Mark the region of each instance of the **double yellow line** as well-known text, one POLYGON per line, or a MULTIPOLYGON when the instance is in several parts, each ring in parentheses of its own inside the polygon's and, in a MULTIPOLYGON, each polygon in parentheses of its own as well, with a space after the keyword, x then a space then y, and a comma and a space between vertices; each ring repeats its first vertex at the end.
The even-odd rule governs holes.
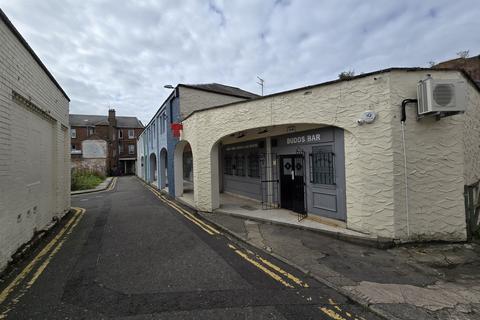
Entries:
POLYGON ((66 240, 68 235, 72 232, 83 216, 85 212, 85 209, 79 208, 71 208, 76 211, 72 217, 62 228, 58 233, 32 260, 15 278, 0 294, 0 307, 15 290, 20 285, 33 273, 30 279, 14 298, 10 300, 4 311, 0 313, 0 319, 4 319, 8 313, 26 292, 36 281, 46 268, 55 254, 60 250, 66 240), (34 271, 35 267, 43 260, 43 261, 38 268, 34 271))
MULTIPOLYGON (((308 284, 297 277, 286 271, 268 260, 249 250, 238 248, 232 244, 228 244, 228 247, 234 251, 238 255, 264 273, 287 288, 309 288, 308 284)), ((142 184, 152 192, 158 198, 167 204, 210 235, 220 234, 220 232, 213 227, 199 219, 186 210, 181 207, 161 194, 158 190, 142 181, 142 184)), ((320 307, 319 310, 332 319, 337 320, 342 320, 347 319, 338 313, 342 313, 342 309, 331 299, 329 299, 329 303, 334 307, 332 308, 320 307)), ((353 316, 349 313, 345 312, 348 319, 355 320, 366 320, 360 316, 360 319, 353 316)))
POLYGON ((114 177, 113 180, 105 191, 112 191, 115 187, 117 183, 118 178, 116 177, 114 177))
POLYGON ((167 204, 199 227, 204 231, 210 235, 217 235, 221 233, 218 230, 201 220, 196 217, 192 214, 164 196, 160 192, 154 188, 144 183, 144 184, 150 191, 154 193, 156 197, 167 204))
POLYGON ((248 250, 241 250, 233 245, 228 243, 228 247, 241 257, 281 284, 288 288, 296 288, 294 287, 308 288, 309 286, 307 283, 264 258, 248 250))
MULTIPOLYGON (((286 287, 291 288, 295 288, 295 285, 305 288, 308 288, 308 284, 264 258, 249 251, 245 252, 237 248, 231 244, 227 245, 237 254, 244 259, 272 278, 286 287)), ((192 214, 164 196, 157 190, 153 187, 147 184, 142 182, 150 191, 156 195, 156 197, 167 204, 210 235, 217 235, 221 233, 210 225, 199 219, 192 214)))

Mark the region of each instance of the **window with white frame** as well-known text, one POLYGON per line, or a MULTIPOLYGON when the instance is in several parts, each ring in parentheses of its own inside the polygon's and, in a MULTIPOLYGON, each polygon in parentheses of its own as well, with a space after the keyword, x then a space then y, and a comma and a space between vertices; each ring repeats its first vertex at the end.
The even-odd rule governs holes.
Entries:
POLYGON ((130 154, 134 154, 135 152, 135 145, 131 144, 129 144, 128 147, 128 153, 130 154))
POLYGON ((94 134, 95 130, 94 131, 94 127, 88 127, 88 134, 89 136, 94 134))
POLYGON ((128 137, 129 139, 133 139, 135 138, 135 134, 134 129, 128 129, 128 137))
POLYGON ((120 142, 119 145, 119 154, 123 153, 123 146, 120 142))
POLYGON ((123 139, 123 131, 120 129, 119 128, 118 135, 119 139, 123 139))
POLYGON ((75 128, 71 128, 71 138, 75 139, 76 137, 76 129, 75 128))

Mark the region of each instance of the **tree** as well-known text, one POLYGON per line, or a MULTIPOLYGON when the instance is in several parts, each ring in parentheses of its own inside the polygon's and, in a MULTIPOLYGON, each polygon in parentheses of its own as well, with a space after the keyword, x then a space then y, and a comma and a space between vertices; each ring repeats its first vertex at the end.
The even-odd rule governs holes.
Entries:
POLYGON ((355 74, 354 70, 350 70, 348 71, 344 71, 339 74, 338 77, 340 80, 344 80, 353 78, 355 75, 355 74))
POLYGON ((461 51, 457 52, 457 54, 459 57, 464 59, 469 57, 469 50, 463 50, 465 51, 461 51))

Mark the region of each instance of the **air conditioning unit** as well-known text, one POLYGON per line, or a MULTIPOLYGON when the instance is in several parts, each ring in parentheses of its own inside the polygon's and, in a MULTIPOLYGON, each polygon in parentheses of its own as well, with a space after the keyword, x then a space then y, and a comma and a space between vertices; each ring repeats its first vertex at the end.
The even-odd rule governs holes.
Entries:
POLYGON ((420 81, 417 87, 418 111, 418 116, 424 116, 430 114, 440 114, 445 113, 449 114, 453 113, 457 113, 465 111, 465 104, 466 96, 465 81, 460 79, 435 79, 428 77, 427 79, 420 81))

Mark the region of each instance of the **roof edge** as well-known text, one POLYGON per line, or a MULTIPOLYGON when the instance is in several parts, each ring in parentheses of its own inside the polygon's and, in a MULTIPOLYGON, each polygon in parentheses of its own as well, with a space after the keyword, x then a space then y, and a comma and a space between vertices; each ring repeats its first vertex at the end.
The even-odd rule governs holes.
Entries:
POLYGON ((70 103, 71 100, 57 81, 30 46, 13 24, 8 18, 0 7, 0 19, 5 22, 5 23, 10 30, 21 43, 27 50, 44 71, 50 79, 61 92, 70 103))
POLYGON ((183 122, 192 116, 197 113, 238 104, 251 102, 269 98, 274 97, 280 95, 306 90, 338 83, 343 82, 350 81, 374 75, 378 74, 387 73, 394 71, 405 71, 409 72, 420 71, 456 71, 461 73, 480 94, 480 86, 475 83, 475 82, 468 73, 461 69, 455 68, 432 68, 410 67, 393 67, 365 73, 346 79, 337 79, 325 82, 307 86, 301 87, 279 92, 264 96, 260 96, 256 98, 249 99, 242 101, 238 101, 203 109, 194 111, 182 120, 183 122))
MULTIPOLYGON (((179 87, 183 87, 196 90, 208 92, 217 94, 229 96, 246 99, 246 100, 255 99, 257 99, 254 97, 250 98, 243 96, 239 95, 231 94, 220 92, 213 90, 202 88, 196 87, 192 85, 184 84, 180 84, 176 85, 179 87)), ((237 87, 227 86, 229 87, 236 88, 244 91, 246 91, 242 89, 237 87)), ((253 93, 249 92, 247 93, 249 93, 258 97, 260 97, 259 96, 253 93)))

